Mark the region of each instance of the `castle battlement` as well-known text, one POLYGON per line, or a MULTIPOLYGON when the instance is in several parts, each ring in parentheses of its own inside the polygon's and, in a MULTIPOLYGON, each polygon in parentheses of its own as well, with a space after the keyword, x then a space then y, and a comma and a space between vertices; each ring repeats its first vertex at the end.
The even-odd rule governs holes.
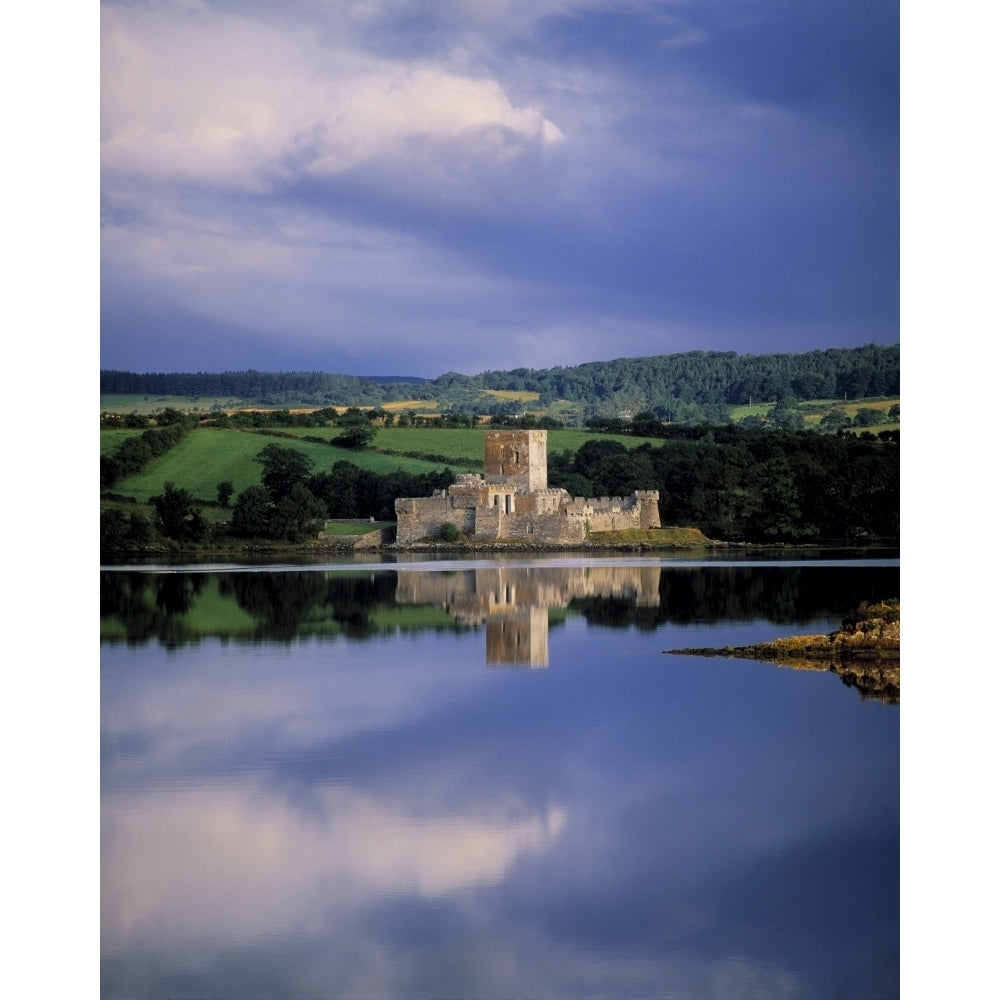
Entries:
POLYGON ((627 496, 593 498, 571 497, 564 489, 547 487, 547 431, 526 431, 487 431, 485 438, 485 474, 459 474, 451 486, 426 498, 398 498, 395 502, 397 521, 397 544, 408 545, 420 539, 439 537, 445 524, 450 524, 475 541, 510 539, 562 545, 581 542, 592 532, 660 527, 657 490, 636 491, 627 496))

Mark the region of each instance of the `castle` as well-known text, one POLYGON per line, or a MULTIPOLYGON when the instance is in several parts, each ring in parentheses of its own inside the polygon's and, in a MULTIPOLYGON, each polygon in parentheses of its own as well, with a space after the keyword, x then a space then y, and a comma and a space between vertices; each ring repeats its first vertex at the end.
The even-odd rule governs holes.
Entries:
POLYGON ((438 538, 445 524, 450 524, 474 541, 519 540, 548 544, 569 545, 584 541, 591 532, 660 527, 657 490, 636 491, 626 497, 574 498, 564 489, 547 487, 547 432, 543 430, 485 432, 485 474, 460 474, 453 485, 426 498, 396 498, 397 544, 405 546, 423 538, 438 538))

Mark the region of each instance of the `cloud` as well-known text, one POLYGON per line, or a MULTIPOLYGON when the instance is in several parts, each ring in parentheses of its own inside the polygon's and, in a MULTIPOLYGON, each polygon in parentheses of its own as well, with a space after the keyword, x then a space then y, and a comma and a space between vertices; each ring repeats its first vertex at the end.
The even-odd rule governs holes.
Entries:
POLYGON ((259 193, 292 181, 297 176, 330 177, 380 157, 400 155, 414 136, 453 141, 469 134, 484 134, 488 139, 476 145, 477 155, 487 160, 509 161, 530 145, 549 147, 562 140, 560 129, 536 108, 514 105, 496 79, 456 72, 437 64, 372 57, 342 43, 324 44, 307 28, 256 21, 227 13, 196 9, 184 18, 165 8, 108 8, 102 21, 102 155, 105 174, 216 185, 259 193), (507 141, 488 141, 499 132, 507 141))
POLYGON ((534 802, 493 782, 470 791, 433 756, 408 755, 404 763, 380 736, 426 723, 426 717, 461 704, 490 683, 490 673, 467 669, 467 647, 443 643, 433 660, 415 662, 387 652, 378 642, 362 647, 333 643, 257 647, 249 658, 245 646, 200 648, 193 653, 147 649, 141 659, 153 669, 136 672, 133 651, 112 646, 102 650, 102 945, 109 955, 141 944, 167 949, 193 943, 209 951, 264 934, 281 936, 320 926, 328 915, 382 896, 433 898, 498 883, 523 856, 542 853, 558 841, 568 822, 567 809, 550 797, 534 802), (262 744, 284 748, 266 767, 254 764, 262 744), (383 781, 366 782, 371 767, 384 773, 383 781))
POLYGON ((336 787, 314 792, 312 809, 305 814, 258 786, 109 794, 102 802, 102 948, 111 953, 142 942, 166 949, 185 943, 227 945, 235 939, 291 933, 319 925, 326 910, 337 902, 386 894, 447 895, 479 885, 497 884, 521 853, 537 853, 554 845, 566 823, 566 810, 555 806, 514 815, 411 815, 367 795, 336 787))
POLYGON ((885 15, 853 2, 833 10, 768 2, 749 12, 743 4, 445 0, 435 3, 292 0, 286 4, 188 1, 143 4, 105 2, 102 8, 102 367, 139 368, 321 367, 380 374, 365 360, 376 350, 421 375, 592 360, 693 348, 781 350, 792 329, 796 349, 898 339, 898 97, 893 96, 894 37, 885 15))

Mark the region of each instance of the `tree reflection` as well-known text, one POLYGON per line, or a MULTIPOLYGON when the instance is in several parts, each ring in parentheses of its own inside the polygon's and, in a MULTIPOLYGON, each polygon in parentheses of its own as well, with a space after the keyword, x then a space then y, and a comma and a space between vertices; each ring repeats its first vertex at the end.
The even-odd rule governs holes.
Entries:
MULTIPOLYGON (((135 643, 156 640, 170 647, 212 636, 237 640, 290 642, 306 635, 338 635, 361 640, 390 628, 441 628, 440 620, 393 625, 384 613, 405 606, 434 606, 446 609, 460 627, 478 627, 507 613, 513 624, 517 609, 571 608, 597 627, 651 631, 669 623, 683 624, 766 619, 783 625, 826 617, 841 617, 864 602, 898 596, 899 567, 776 565, 763 566, 656 566, 499 567, 454 571, 430 570, 370 571, 181 572, 101 571, 102 639, 135 643)), ((507 629, 505 643, 515 634, 507 629)))
POLYGON ((395 575, 391 573, 357 576, 296 571, 249 573, 204 573, 184 572, 161 573, 105 571, 101 573, 102 638, 106 641, 125 641, 131 644, 157 640, 170 647, 199 641, 210 636, 235 639, 289 642, 308 634, 338 634, 353 638, 367 638, 380 630, 372 619, 377 609, 394 605, 395 575), (215 580, 215 591, 220 601, 210 606, 203 591, 208 578, 215 580), (253 621, 248 627, 244 615, 253 621))
POLYGON ((155 585, 155 603, 158 610, 169 616, 186 615, 194 606, 195 600, 202 590, 204 583, 204 573, 165 574, 157 578, 155 585))
POLYGON ((183 619, 194 607, 205 583, 205 573, 156 574, 102 571, 100 577, 100 599, 103 637, 105 621, 116 619, 120 624, 122 632, 114 637, 133 645, 156 639, 168 649, 198 640, 198 631, 183 619))
POLYGON ((639 604, 601 595, 574 599, 569 605, 582 613, 590 623, 613 628, 632 627, 650 631, 667 623, 683 624, 764 619, 780 624, 804 622, 821 617, 841 617, 863 602, 898 596, 898 568, 886 569, 874 575, 868 567, 779 566, 763 567, 721 566, 717 567, 665 568, 661 571, 658 602, 651 604, 639 604))

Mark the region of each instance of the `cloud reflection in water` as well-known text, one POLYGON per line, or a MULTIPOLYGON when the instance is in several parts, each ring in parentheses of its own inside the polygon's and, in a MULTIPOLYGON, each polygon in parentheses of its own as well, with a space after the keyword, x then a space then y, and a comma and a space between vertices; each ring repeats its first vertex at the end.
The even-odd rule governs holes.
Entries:
MULTIPOLYGON (((875 998, 898 990, 898 710, 862 702, 830 674, 783 671, 761 664, 664 658, 665 633, 696 629, 721 646, 749 629, 778 635, 789 628, 745 620, 635 628, 622 622, 622 586, 547 621, 547 670, 495 669, 485 627, 402 629, 362 639, 302 638, 283 643, 225 644, 207 637, 191 648, 105 646, 102 650, 102 931, 104 995, 207 994, 292 998, 459 995, 776 997, 791 1000, 825 994, 875 998)), ((452 577, 449 593, 467 616, 476 604, 452 577)), ((871 587, 898 587, 896 572, 871 587)), ((669 604, 672 594, 660 583, 652 589, 669 604)))

